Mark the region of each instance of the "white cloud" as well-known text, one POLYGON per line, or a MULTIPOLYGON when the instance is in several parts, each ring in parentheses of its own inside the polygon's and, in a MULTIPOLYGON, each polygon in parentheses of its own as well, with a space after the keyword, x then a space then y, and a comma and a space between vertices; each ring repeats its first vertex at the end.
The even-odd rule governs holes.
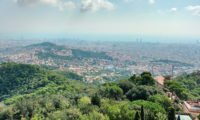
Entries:
POLYGON ((187 6, 186 9, 191 12, 192 12, 193 16, 194 15, 200 16, 200 5, 193 6, 191 5, 189 6, 187 6))
POLYGON ((48 5, 58 8, 59 10, 72 9, 76 8, 76 4, 74 2, 70 1, 56 0, 15 0, 16 3, 21 6, 22 6, 38 5, 39 4, 48 5))
POLYGON ((57 8, 62 11, 66 9, 76 9, 74 8, 80 9, 81 12, 92 11, 90 12, 95 12, 101 10, 105 10, 109 11, 114 9, 114 4, 108 0, 81 0, 77 1, 69 0, 14 0, 18 5, 23 6, 29 6, 42 4, 43 5, 49 5, 57 8))
POLYGON ((65 1, 67 2, 62 3, 61 2, 59 6, 58 4, 59 10, 64 11, 62 10, 69 9, 67 10, 71 9, 75 9, 76 8, 76 4, 74 2, 70 1, 65 1))
POLYGON ((175 12, 179 9, 175 8, 172 8, 171 7, 170 12, 175 12))
POLYGON ((149 0, 150 5, 151 4, 154 4, 155 2, 155 0, 149 0))
POLYGON ((61 1, 57 0, 40 0, 40 2, 46 4, 56 5, 61 1))
POLYGON ((113 10, 114 8, 113 2, 112 4, 110 1, 106 0, 82 0, 81 3, 81 11, 83 12, 88 11, 95 12, 102 9, 107 10, 113 10))
POLYGON ((161 9, 157 10, 157 13, 162 15, 166 15, 169 14, 167 15, 174 13, 176 13, 178 10, 178 8, 174 7, 166 10, 159 10, 161 9))

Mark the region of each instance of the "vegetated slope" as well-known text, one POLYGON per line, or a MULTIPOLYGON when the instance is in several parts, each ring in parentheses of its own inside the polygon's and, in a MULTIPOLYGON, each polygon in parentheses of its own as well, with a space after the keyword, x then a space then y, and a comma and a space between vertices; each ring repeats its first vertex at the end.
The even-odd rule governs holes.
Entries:
POLYGON ((110 83, 106 83, 102 85, 98 86, 90 84, 86 84, 80 81, 73 81, 69 80, 62 74, 52 71, 51 72, 43 69, 37 66, 20 64, 10 63, 6 63, 1 65, 1 70, 6 71, 6 74, 1 81, 0 85, 6 84, 7 94, 1 91, 2 95, 5 94, 12 95, 2 101, 6 106, 0 106, 0 119, 11 119, 42 120, 44 119, 49 120, 53 120, 57 119, 64 120, 95 120, 93 119, 102 120, 132 120, 137 118, 139 113, 143 117, 147 119, 158 120, 167 120, 167 113, 169 109, 172 105, 171 101, 165 96, 161 88, 157 87, 154 80, 149 72, 145 72, 137 76, 135 75, 128 79, 117 82, 110 83), (20 82, 13 84, 11 83, 18 78, 20 82), (34 89, 28 93, 29 88, 34 89), (46 81, 41 86, 41 81, 46 81), (8 92, 10 91, 16 91, 14 92, 8 92), (19 84, 22 82, 24 84, 19 84), (11 78, 8 76, 12 76, 11 78), (19 94, 12 94, 17 93, 19 94))
POLYGON ((76 59, 88 58, 105 59, 112 60, 112 57, 108 56, 105 52, 100 52, 86 51, 78 49, 71 49, 67 48, 64 46, 58 45, 48 42, 43 42, 45 43, 36 44, 25 47, 28 49, 35 49, 37 48, 42 49, 44 50, 37 53, 37 54, 40 59, 46 59, 50 58, 55 59, 67 60, 76 59), (71 55, 62 55, 56 54, 56 52, 60 52, 61 51, 70 51, 71 53, 71 55))
POLYGON ((54 71, 57 73, 67 78, 69 78, 75 80, 83 81, 83 76, 81 76, 73 72, 69 71, 54 71))
POLYGON ((68 80, 66 79, 82 80, 82 77, 74 73, 66 71, 58 72, 52 72, 45 69, 41 67, 34 65, 23 64, 9 63, 2 63, 4 64, 0 64, 0 97, 2 100, 5 96, 6 97, 18 94, 30 93, 40 88, 44 87, 49 84, 61 84, 66 82, 68 80))
POLYGON ((197 72, 194 72, 190 74, 185 74, 178 77, 174 79, 167 82, 166 83, 166 87, 170 89, 170 90, 175 92, 180 98, 184 100, 193 99, 199 99, 200 93, 200 71, 195 71, 197 72))
POLYGON ((0 95, 8 95, 20 93, 27 92, 30 90, 36 89, 36 88, 45 86, 48 82, 47 75, 46 71, 45 71, 41 68, 37 66, 31 65, 21 64, 9 63, 5 63, 0 65, 0 95))
POLYGON ((54 49, 57 50, 62 50, 67 49, 63 46, 54 44, 55 43, 47 42, 42 42, 44 43, 34 44, 24 47, 28 49, 33 48, 42 48, 48 50, 54 49))

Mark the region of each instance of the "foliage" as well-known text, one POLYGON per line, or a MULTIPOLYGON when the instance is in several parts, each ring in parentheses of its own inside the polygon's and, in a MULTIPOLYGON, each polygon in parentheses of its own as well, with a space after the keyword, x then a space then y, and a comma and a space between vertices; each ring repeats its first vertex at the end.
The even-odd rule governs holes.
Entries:
POLYGON ((150 111, 154 113, 160 113, 158 112, 162 113, 166 113, 165 109, 159 104, 158 103, 154 103, 149 101, 142 100, 138 100, 134 101, 129 105, 138 109, 140 109, 141 106, 145 107, 143 108, 150 111))
POLYGON ((73 72, 67 71, 57 71, 56 73, 60 74, 69 79, 77 80, 82 81, 83 79, 83 77, 73 72))
POLYGON ((185 100, 189 99, 193 97, 190 91, 182 85, 183 84, 176 81, 169 81, 165 83, 165 86, 171 90, 173 93, 174 91, 179 98, 180 96, 180 99, 184 99, 185 100))
POLYGON ((196 117, 198 117, 199 120, 200 118, 200 114, 196 117))
POLYGON ((150 72, 144 72, 140 74, 140 76, 133 75, 133 76, 129 78, 129 82, 130 81, 135 84, 138 85, 152 85, 150 86, 155 85, 155 81, 152 76, 150 72))
POLYGON ((172 80, 167 82, 167 83, 164 85, 172 91, 174 91, 180 99, 188 100, 189 99, 194 99, 196 100, 200 98, 199 95, 200 97, 200 91, 199 93, 200 87, 200 71, 197 71, 190 74, 187 74, 181 75, 178 77, 172 80))
POLYGON ((164 114, 159 112, 158 114, 157 112, 155 119, 158 120, 167 120, 167 116, 164 114))
POLYGON ((118 100, 122 99, 123 95, 123 90, 118 86, 114 84, 105 84, 101 90, 102 91, 100 91, 102 96, 109 98, 114 98, 112 99, 118 100))
POLYGON ((137 111, 135 115, 134 120, 140 120, 140 117, 138 111, 137 111))
POLYGON ((166 96, 157 94, 157 95, 150 96, 148 100, 155 103, 158 103, 165 108, 166 111, 168 111, 169 107, 173 106, 172 105, 172 101, 166 96))
POLYGON ((140 117, 141 115, 141 120, 144 120, 144 108, 142 104, 141 108, 140 117))
POLYGON ((87 105, 91 104, 91 99, 89 97, 85 96, 79 99, 79 104, 82 105, 87 105))
POLYGON ((175 109, 171 107, 168 112, 168 120, 175 120, 175 109))
POLYGON ((102 85, 97 86, 92 84, 87 84, 77 80, 72 80, 78 78, 65 73, 66 72, 51 71, 38 66, 32 65, 28 65, 12 63, 5 63, 0 65, 0 68, 3 72, 0 73, 0 92, 1 96, 8 96, 1 99, 5 106, 1 107, 0 105, 0 119, 4 120, 5 119, 40 120, 56 120, 54 119, 63 120, 134 120, 140 120, 141 117, 148 120, 166 120, 167 107, 165 106, 170 105, 170 101, 165 97, 161 89, 155 86, 155 85, 152 81, 153 79, 150 73, 146 72, 143 73, 139 76, 132 76, 130 79, 117 82, 110 83, 106 83, 102 85), (141 110, 140 114, 137 112, 141 110))
POLYGON ((31 92, 35 89, 40 88, 38 87, 43 87, 49 82, 47 78, 47 73, 41 68, 37 66, 31 65, 21 64, 9 63, 5 63, 0 65, 0 96, 17 94, 20 93, 27 93, 31 92))
POLYGON ((151 86, 136 86, 130 90, 126 93, 126 96, 129 100, 134 101, 132 100, 137 100, 141 99, 143 100, 147 100, 150 96, 158 94, 161 94, 159 89, 156 88, 151 86))
POLYGON ((123 102, 122 100, 122 102, 106 99, 104 99, 101 104, 102 104, 100 109, 101 109, 104 114, 109 115, 107 116, 111 119, 109 120, 132 120, 134 116, 135 112, 135 110, 133 108, 129 107, 129 103, 125 101, 123 102))
POLYGON ((121 80, 123 81, 119 81, 118 86, 122 89, 124 93, 126 93, 131 89, 136 86, 130 81, 126 80, 121 80))
POLYGON ((101 97, 100 99, 99 95, 95 94, 93 97, 92 95, 91 102, 93 105, 96 105, 100 107, 101 103, 101 97))
POLYGON ((79 119, 82 120, 109 120, 109 117, 105 115, 103 115, 103 114, 96 111, 91 111, 93 112, 88 113, 90 114, 84 115, 79 119))

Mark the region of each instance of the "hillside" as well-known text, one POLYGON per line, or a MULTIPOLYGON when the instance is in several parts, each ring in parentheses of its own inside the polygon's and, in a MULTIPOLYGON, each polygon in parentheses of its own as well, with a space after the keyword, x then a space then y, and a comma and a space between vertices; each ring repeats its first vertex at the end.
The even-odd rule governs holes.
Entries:
POLYGON ((76 59, 91 58, 102 59, 106 59, 110 60, 113 58, 107 55, 103 52, 98 52, 86 51, 78 49, 71 49, 64 47, 66 46, 57 45, 53 43, 48 42, 44 42, 44 43, 35 44, 25 47, 27 49, 41 49, 37 54, 37 56, 41 59, 47 59, 49 58, 56 59, 60 60, 58 59, 69 60, 76 59), (65 53, 62 55, 58 53, 62 53, 60 52, 65 53))
POLYGON ((46 85, 48 81, 47 77, 47 73, 41 68, 37 66, 34 66, 22 64, 9 63, 7 64, 5 63, 0 65, 0 95, 9 95, 19 93, 26 91, 26 92, 30 90, 36 89, 36 88, 45 86, 46 85))
POLYGON ((200 98, 199 95, 200 97, 200 71, 195 71, 197 72, 194 72, 190 74, 185 74, 178 77, 170 81, 166 82, 165 86, 170 89, 170 90, 175 92, 180 98, 185 100, 189 100, 193 99, 196 100, 200 98))
POLYGON ((31 49, 36 48, 40 48, 48 50, 48 49, 51 50, 49 49, 61 50, 65 49, 65 47, 60 45, 57 45, 53 43, 49 42, 44 42, 42 43, 29 45, 24 48, 30 49, 33 48, 31 49))
POLYGON ((38 120, 44 120, 42 119, 53 120, 57 119, 64 120, 95 120, 93 119, 102 120, 130 120, 137 119, 139 113, 140 114, 147 119, 158 120, 167 120, 167 112, 171 109, 172 103, 164 94, 163 90, 156 86, 155 82, 149 72, 145 72, 138 76, 134 75, 128 79, 117 82, 107 83, 98 86, 91 84, 86 84, 80 81, 76 81, 70 80, 65 75, 65 74, 47 70, 42 68, 38 66, 21 64, 9 63, 5 63, 1 65, 2 74, 0 76, 1 80, 0 85, 2 88, 4 85, 4 89, 0 89, 1 96, 8 95, 9 97, 5 98, 0 102, 6 104, 1 106, 0 107, 0 119, 15 119, 38 120), (8 92, 4 92, 5 89, 8 92))

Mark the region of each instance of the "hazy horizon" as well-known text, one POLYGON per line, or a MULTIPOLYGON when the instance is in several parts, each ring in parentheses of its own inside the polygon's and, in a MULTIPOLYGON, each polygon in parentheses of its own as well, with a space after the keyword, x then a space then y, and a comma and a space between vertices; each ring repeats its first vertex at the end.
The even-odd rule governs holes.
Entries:
MULTIPOLYGON (((41 39, 48 38, 50 39, 55 38, 72 38, 76 37, 79 39, 100 39, 97 37, 114 36, 121 36, 127 38, 135 39, 139 37, 146 40, 154 38, 162 38, 154 41, 164 42, 167 38, 171 39, 170 42, 179 39, 178 42, 191 41, 197 41, 200 37, 200 2, 196 0, 181 0, 183 1, 175 0, 162 1, 160 0, 2 0, 0 4, 0 38, 5 39, 11 39, 28 38, 26 39, 37 38, 41 39)), ((112 39, 117 39, 119 38, 114 38, 108 37, 112 39)))
POLYGON ((136 35, 115 35, 117 34, 111 35, 103 35, 95 34, 97 35, 91 34, 93 35, 87 34, 19 34, 1 35, 0 33, 0 41, 9 40, 31 40, 40 40, 48 42, 58 40, 60 41, 65 40, 70 40, 75 41, 73 40, 80 41, 80 40, 87 41, 92 41, 113 42, 127 42, 146 43, 173 43, 190 44, 200 44, 200 38, 186 37, 166 37, 154 36, 136 35))

